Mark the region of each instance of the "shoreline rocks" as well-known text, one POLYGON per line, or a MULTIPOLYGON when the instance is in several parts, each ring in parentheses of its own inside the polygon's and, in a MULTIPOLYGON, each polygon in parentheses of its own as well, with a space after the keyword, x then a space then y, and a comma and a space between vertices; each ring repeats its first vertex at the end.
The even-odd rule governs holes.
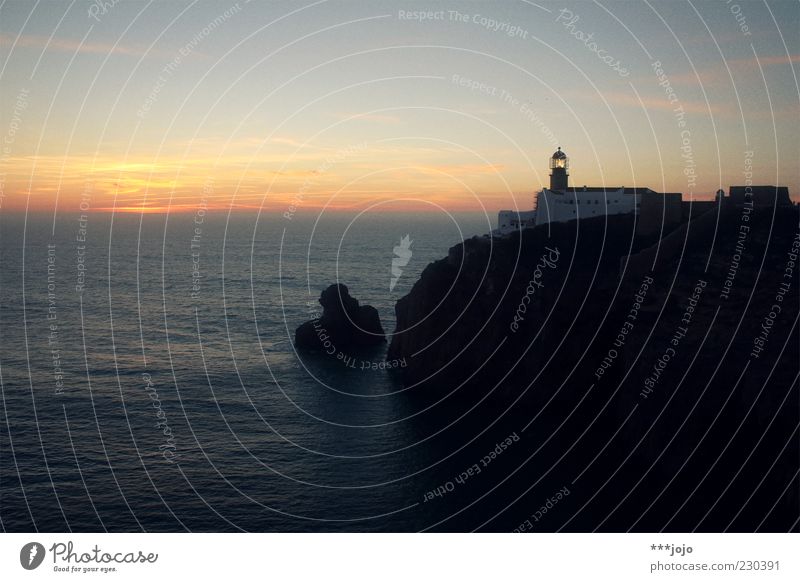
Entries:
POLYGON ((360 305, 359 301, 350 295, 347 286, 342 284, 333 284, 322 292, 319 301, 323 308, 322 316, 304 323, 295 330, 295 346, 299 349, 315 351, 324 351, 333 355, 343 348, 359 348, 377 345, 386 341, 385 333, 382 327, 377 309, 369 305, 360 305))

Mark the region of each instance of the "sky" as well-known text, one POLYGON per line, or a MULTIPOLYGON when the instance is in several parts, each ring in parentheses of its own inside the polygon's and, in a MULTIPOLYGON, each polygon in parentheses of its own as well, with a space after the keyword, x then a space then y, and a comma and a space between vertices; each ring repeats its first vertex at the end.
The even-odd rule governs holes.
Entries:
POLYGON ((0 2, 0 212, 194 212, 199 207, 288 214, 325 210, 480 211, 531 207, 534 193, 548 184, 548 158, 560 146, 570 157, 570 185, 645 187, 700 199, 712 197, 717 189, 745 183, 786 185, 795 201, 800 191, 800 89, 800 4, 796 1, 611 2, 325 1, 274 2, 93 0, 0 2))

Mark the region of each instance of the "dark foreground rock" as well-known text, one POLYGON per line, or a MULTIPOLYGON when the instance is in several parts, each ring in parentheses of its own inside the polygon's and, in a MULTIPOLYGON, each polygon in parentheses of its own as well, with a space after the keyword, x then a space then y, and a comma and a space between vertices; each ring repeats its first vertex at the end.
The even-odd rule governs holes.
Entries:
POLYGON ((800 502, 797 474, 800 469, 798 352, 800 218, 797 206, 753 209, 729 206, 700 215, 672 232, 650 240, 638 237, 633 216, 618 216, 552 224, 500 239, 474 238, 452 248, 448 256, 428 266, 409 294, 396 304, 397 325, 387 357, 406 359, 402 375, 409 401, 417 406, 429 432, 453 431, 452 443, 467 442, 487 430, 484 442, 467 448, 438 481, 454 479, 510 434, 521 437, 464 487, 457 487, 436 503, 426 502, 430 521, 456 531, 797 531, 800 502), (565 487, 570 491, 552 511, 541 511, 565 487))
POLYGON ((333 354, 343 348, 353 348, 373 346, 386 341, 384 333, 377 310, 373 307, 368 305, 361 306, 358 300, 350 296, 348 288, 343 283, 330 286, 322 292, 319 301, 323 308, 323 312, 320 318, 308 321, 297 328, 295 334, 295 344, 297 348, 307 350, 322 350, 333 354))

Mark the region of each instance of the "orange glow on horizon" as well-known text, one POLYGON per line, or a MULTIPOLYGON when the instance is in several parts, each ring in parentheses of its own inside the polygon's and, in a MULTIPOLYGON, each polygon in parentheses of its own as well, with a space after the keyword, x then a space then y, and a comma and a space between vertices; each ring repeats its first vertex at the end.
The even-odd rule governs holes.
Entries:
MULTIPOLYGON (((350 212, 371 208, 369 212, 485 212, 493 214, 502 209, 532 209, 534 193, 547 183, 546 161, 537 169, 508 162, 477 163, 448 151, 396 147, 352 150, 346 159, 338 159, 330 148, 297 149, 294 145, 278 140, 274 151, 253 150, 253 141, 249 139, 221 146, 212 140, 171 144, 157 159, 141 154, 124 156, 58 155, 15 156, 0 160, 0 173, 5 173, 2 212, 46 211, 154 214, 193 213, 204 207, 207 211, 283 213, 350 212)), ((713 199, 716 186, 690 195, 681 186, 681 173, 675 172, 677 183, 665 183, 664 191, 683 191, 685 199, 713 199)), ((661 191, 663 178, 659 175, 636 175, 636 183, 661 191)), ((587 170, 581 180, 618 186, 632 181, 601 175, 600 181, 587 170)))
MULTIPOLYGON (((186 152, 186 144, 175 144, 155 160, 140 154, 136 156, 46 155, 8 157, 0 161, 0 169, 6 175, 3 211, 61 211, 143 213, 195 212, 202 205, 210 210, 263 210, 282 212, 289 208, 346 211, 400 198, 417 198, 424 202, 406 206, 414 211, 428 211, 438 205, 448 210, 463 211, 513 207, 513 193, 495 194, 508 187, 504 174, 508 169, 502 164, 449 160, 450 152, 440 152, 439 160, 431 151, 397 148, 375 151, 353 150, 346 159, 338 160, 330 148, 314 148, 313 152, 252 152, 253 142, 246 140, 230 147, 230 153, 212 143, 201 142, 194 148, 202 151, 186 152)), ((520 199, 519 205, 523 210, 532 204, 532 194, 526 193, 520 199)))

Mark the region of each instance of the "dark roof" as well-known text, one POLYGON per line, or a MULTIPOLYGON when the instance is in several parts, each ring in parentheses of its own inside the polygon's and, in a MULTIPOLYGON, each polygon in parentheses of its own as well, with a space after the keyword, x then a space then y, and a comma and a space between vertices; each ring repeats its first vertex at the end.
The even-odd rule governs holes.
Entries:
POLYGON ((566 159, 567 155, 563 152, 562 152, 560 147, 558 147, 558 150, 552 155, 552 159, 566 159))
POLYGON ((771 205, 776 202, 779 205, 791 205, 791 201, 789 197, 788 188, 784 186, 762 185, 757 186, 731 186, 729 192, 730 200, 735 204, 743 204, 749 195, 753 203, 759 205, 771 205))
POLYGON ((645 187, 641 188, 637 188, 633 187, 635 188, 624 188, 624 193, 627 194, 637 194, 650 193, 655 192, 648 188, 645 187))

